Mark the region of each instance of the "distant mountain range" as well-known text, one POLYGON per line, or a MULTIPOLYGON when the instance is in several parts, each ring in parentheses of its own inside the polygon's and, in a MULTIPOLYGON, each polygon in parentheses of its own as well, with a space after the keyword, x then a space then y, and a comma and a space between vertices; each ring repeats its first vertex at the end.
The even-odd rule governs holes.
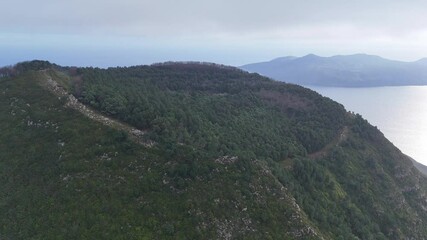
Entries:
POLYGON ((427 176, 427 166, 424 165, 418 162, 412 158, 408 156, 408 158, 412 161, 414 166, 423 174, 426 176, 427 176))
POLYGON ((257 73, 281 81, 303 85, 327 86, 342 87, 364 87, 387 86, 422 85, 427 85, 427 57, 414 62, 407 62, 390 60, 377 56, 364 54, 346 55, 341 55, 329 57, 322 57, 312 54, 301 57, 293 57, 291 56, 278 58, 268 62, 264 62, 249 64, 239 67, 247 71, 257 73))

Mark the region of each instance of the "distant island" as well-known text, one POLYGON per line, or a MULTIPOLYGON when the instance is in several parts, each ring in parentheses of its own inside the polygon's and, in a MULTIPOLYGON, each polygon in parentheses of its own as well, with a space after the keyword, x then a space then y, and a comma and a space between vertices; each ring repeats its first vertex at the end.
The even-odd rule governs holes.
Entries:
POLYGON ((390 86, 427 85, 427 57, 414 62, 407 62, 391 60, 377 56, 364 54, 346 55, 341 55, 329 57, 323 57, 311 54, 301 57, 293 57, 291 56, 278 58, 267 62, 254 63, 241 66, 240 68, 247 71, 257 73, 281 81, 303 85, 339 87, 367 87, 390 86))

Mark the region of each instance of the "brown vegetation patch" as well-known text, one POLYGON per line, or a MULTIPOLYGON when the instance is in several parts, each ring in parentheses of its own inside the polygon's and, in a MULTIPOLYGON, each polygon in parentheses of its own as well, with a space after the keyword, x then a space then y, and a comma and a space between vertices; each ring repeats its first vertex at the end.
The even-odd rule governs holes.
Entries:
POLYGON ((311 103, 308 99, 302 98, 291 93, 287 92, 282 92, 271 90, 261 89, 259 93, 259 94, 262 98, 274 103, 275 104, 280 107, 280 109, 284 110, 293 109, 304 110, 308 109, 311 105, 311 103))

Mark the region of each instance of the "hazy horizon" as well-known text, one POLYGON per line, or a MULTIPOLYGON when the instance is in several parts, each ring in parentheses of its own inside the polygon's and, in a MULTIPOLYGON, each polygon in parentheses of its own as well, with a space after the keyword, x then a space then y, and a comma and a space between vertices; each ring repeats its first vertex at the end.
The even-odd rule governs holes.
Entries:
POLYGON ((98 2, 93 0, 65 2, 46 0, 31 2, 22 0, 4 2, 3 9, 7 9, 0 17, 0 65, 7 65, 26 60, 39 59, 48 60, 62 65, 91 66, 103 67, 146 64, 168 61, 199 61, 214 62, 236 66, 254 62, 264 61, 283 56, 303 56, 310 53, 322 56, 343 55, 363 53, 381 56, 388 59, 404 61, 414 61, 427 56, 427 28, 423 23, 427 21, 427 16, 423 11, 427 6, 427 2, 421 1, 402 2, 374 1, 343 2, 338 0, 316 1, 284 1, 272 0, 260 2, 236 0, 232 1, 203 1, 187 0, 176 2, 168 0, 148 1, 127 0, 98 2))
MULTIPOLYGON (((47 61, 64 66, 91 67, 97 67, 104 68, 120 66, 120 67, 140 65, 149 65, 153 64, 166 62, 170 61, 183 62, 208 62, 228 65, 232 66, 239 67, 246 64, 266 62, 272 61, 284 57, 292 57, 301 58, 310 55, 315 55, 319 57, 326 58, 340 56, 364 55, 368 55, 375 56, 383 58, 387 60, 396 61, 405 63, 409 63, 418 61, 426 58, 423 57, 419 59, 413 60, 409 60, 393 59, 387 58, 377 55, 366 53, 361 53, 329 55, 327 56, 313 53, 309 53, 299 56, 294 56, 288 55, 278 56, 267 59, 261 59, 253 60, 253 62, 248 62, 236 64, 228 64, 223 62, 203 60, 204 59, 167 59, 167 58, 156 61, 155 60, 151 61, 145 60, 138 63, 139 59, 137 55, 131 53, 124 59, 114 59, 118 62, 115 64, 111 64, 108 60, 96 55, 92 55, 93 59, 87 59, 81 56, 71 57, 60 59, 54 56, 46 55, 46 58, 39 58, 35 56, 34 58, 19 58, 19 53, 15 62, 1 62, 0 67, 10 66, 20 62, 36 60, 40 60, 47 61), (56 58, 59 61, 55 61, 56 58), (98 60, 94 62, 93 60, 98 60)), ((113 51, 109 53, 103 53, 104 57, 107 56, 118 56, 119 54, 113 51)), ((97 52, 100 54, 103 52, 97 52)))

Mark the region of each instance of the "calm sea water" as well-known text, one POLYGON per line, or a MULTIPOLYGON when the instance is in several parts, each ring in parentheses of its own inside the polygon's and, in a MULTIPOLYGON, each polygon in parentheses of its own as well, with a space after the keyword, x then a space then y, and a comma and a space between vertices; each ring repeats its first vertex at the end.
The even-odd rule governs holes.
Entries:
POLYGON ((378 127, 390 141, 404 153, 410 156, 419 162, 427 166, 427 86, 382 87, 368 88, 342 88, 320 87, 306 86, 309 88, 344 105, 346 109, 360 114, 373 125, 378 127))

